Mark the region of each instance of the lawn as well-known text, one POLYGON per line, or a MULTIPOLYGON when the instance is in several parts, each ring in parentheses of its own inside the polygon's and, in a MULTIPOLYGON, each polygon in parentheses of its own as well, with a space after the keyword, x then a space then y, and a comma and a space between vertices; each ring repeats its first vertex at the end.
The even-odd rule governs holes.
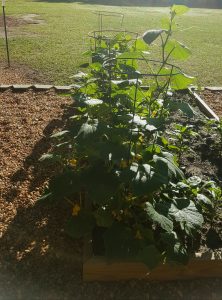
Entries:
MULTIPOLYGON (((81 63, 85 62, 86 58, 81 56, 81 53, 88 48, 88 41, 87 34, 90 30, 94 30, 98 29, 98 19, 92 12, 96 10, 106 10, 123 13, 125 16, 123 27, 132 31, 136 31, 141 34, 148 29, 161 26, 160 21, 161 17, 168 13, 168 8, 148 7, 114 6, 91 4, 87 4, 88 1, 77 2, 73 1, 43 0, 34 1, 28 0, 9 0, 6 9, 8 16, 23 16, 29 14, 38 14, 37 19, 41 19, 45 22, 38 24, 28 24, 9 29, 9 35, 10 49, 12 62, 23 64, 40 71, 48 78, 48 81, 52 81, 58 84, 67 84, 71 82, 70 76, 78 70, 81 63)), ((193 55, 188 61, 179 63, 187 73, 193 75, 197 76, 201 85, 222 85, 222 15, 222 10, 200 9, 191 9, 189 13, 180 18, 179 22, 183 31, 177 33, 181 41, 185 43, 192 51, 193 55)), ((108 18, 105 22, 104 27, 118 28, 120 22, 115 18, 108 18)), ((2 62, 5 58, 4 39, 0 37, 0 59, 2 62)))

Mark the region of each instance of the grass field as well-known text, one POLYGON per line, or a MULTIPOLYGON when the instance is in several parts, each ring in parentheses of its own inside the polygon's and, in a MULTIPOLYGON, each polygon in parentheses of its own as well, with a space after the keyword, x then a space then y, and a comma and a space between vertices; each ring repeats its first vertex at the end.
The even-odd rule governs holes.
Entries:
MULTIPOLYGON (((78 66, 87 58, 81 57, 81 53, 88 48, 88 41, 87 34, 90 30, 94 30, 98 29, 98 19, 92 12, 96 10, 106 10, 116 12, 125 13, 124 28, 141 33, 148 29, 160 27, 160 18, 170 11, 166 8, 148 7, 114 6, 91 4, 85 4, 90 1, 77 2, 73 0, 40 0, 36 1, 28 0, 11 0, 6 2, 6 9, 7 15, 20 17, 29 14, 35 14, 39 15, 36 19, 43 19, 44 23, 24 25, 14 28, 9 28, 9 37, 11 57, 12 61, 27 65, 32 68, 39 70, 51 80, 58 84, 67 84, 71 82, 69 77, 78 70, 78 66)), ((198 9, 191 9, 189 13, 179 18, 178 22, 181 26, 185 30, 177 33, 177 37, 189 47, 193 53, 192 57, 187 61, 180 64, 188 74, 196 75, 202 85, 222 85, 222 10, 198 9)), ((107 18, 103 27, 108 27, 117 28, 120 22, 114 18, 107 18)), ((0 59, 2 62, 5 58, 4 40, 1 36, 0 41, 0 59)))

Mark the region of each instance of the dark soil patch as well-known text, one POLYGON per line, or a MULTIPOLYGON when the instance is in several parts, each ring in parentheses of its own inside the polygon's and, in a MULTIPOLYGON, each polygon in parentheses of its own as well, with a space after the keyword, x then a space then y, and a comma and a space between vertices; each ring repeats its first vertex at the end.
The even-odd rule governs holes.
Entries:
MULTIPOLYGON (((198 120, 189 121, 188 125, 189 124, 193 125, 193 129, 198 135, 194 137, 190 137, 188 141, 185 142, 187 148, 182 154, 180 158, 180 164, 183 168, 186 177, 195 176, 199 176, 203 180, 207 181, 214 180, 222 189, 222 153, 220 136, 218 132, 209 130, 206 125, 206 121, 202 118, 198 120)), ((222 253, 222 208, 217 210, 217 214, 214 219, 212 224, 206 224, 203 229, 201 233, 201 247, 198 252, 205 252, 209 250, 206 237, 211 231, 211 227, 213 227, 217 233, 220 240, 216 246, 214 250, 218 248, 218 252, 222 253)), ((188 123, 181 117, 180 122, 182 121, 185 126, 188 123)), ((211 252, 214 249, 210 249, 211 252)))
MULTIPOLYGON (((189 119, 178 112, 173 115, 170 127, 173 129, 175 123, 185 126, 190 124, 193 130, 197 135, 184 137, 184 144, 185 148, 181 153, 179 164, 182 168, 187 178, 193 176, 199 176, 202 180, 207 181, 214 180, 221 189, 222 187, 222 145, 221 136, 218 130, 216 130, 214 126, 208 124, 208 120, 196 105, 194 98, 192 98, 187 94, 182 94, 179 98, 188 103, 192 106, 196 114, 195 118, 189 119)), ((216 231, 219 235, 221 240, 218 244, 219 253, 222 253, 222 207, 217 213, 217 218, 215 215, 214 224, 212 226, 216 228, 216 231)), ((210 251, 209 250, 206 244, 206 235, 210 228, 210 224, 206 224, 201 234, 201 247, 200 252, 210 251)), ((209 103, 207 104, 213 103, 214 99, 209 97, 209 103)))
MULTIPOLYGON (((21 26, 26 24, 28 23, 24 20, 20 18, 8 16, 7 15, 6 20, 7 27, 14 27, 21 26)), ((3 16, 0 16, 0 27, 3 27, 4 25, 3 20, 3 16)))
MULTIPOLYGON (((29 14, 27 15, 26 15, 19 17, 6 16, 6 21, 7 27, 15 27, 22 26, 28 24, 40 24, 44 22, 43 20, 38 19, 39 15, 33 14, 29 14)), ((0 27, 4 27, 3 16, 0 16, 0 27)))

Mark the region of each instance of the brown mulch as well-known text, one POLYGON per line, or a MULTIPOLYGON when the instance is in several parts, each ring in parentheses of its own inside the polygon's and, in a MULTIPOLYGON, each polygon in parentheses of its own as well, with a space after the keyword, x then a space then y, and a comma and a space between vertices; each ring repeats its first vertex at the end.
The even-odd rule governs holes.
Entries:
POLYGON ((200 93, 200 94, 202 98, 215 113, 221 118, 222 118, 222 91, 215 91, 205 90, 200 93))
MULTIPOLYGON (((0 300, 43 300, 96 299, 134 300, 153 299, 176 300, 183 299, 218 300, 222 298, 222 279, 206 279, 181 282, 150 283, 142 281, 135 281, 112 283, 83 283, 81 279, 81 250, 80 243, 73 241, 67 237, 61 229, 70 212, 70 207, 63 203, 57 203, 53 205, 36 202, 47 184, 48 179, 55 170, 51 167, 45 168, 38 161, 42 154, 50 149, 50 135, 64 126, 67 116, 72 114, 72 109, 68 106, 71 102, 70 98, 59 96, 52 92, 35 92, 31 90, 24 93, 14 93, 10 90, 0 93, 0 228, 0 300)), ((16 74, 16 69, 7 78, 8 83, 18 83, 15 78, 21 78, 21 73, 16 74)), ((25 84, 29 76, 23 71, 25 84)))
MULTIPOLYGON (((63 266, 62 272, 68 273, 71 279, 70 268, 74 271, 80 260, 80 249, 79 244, 72 241, 66 237, 61 229, 71 209, 65 205, 42 205, 36 202, 46 186, 48 178, 53 174, 54 169, 41 166, 38 159, 50 149, 50 135, 64 126, 68 113, 66 108, 71 102, 70 97, 61 97, 52 92, 35 92, 31 90, 24 93, 14 93, 10 90, 0 93, 0 191, 0 234, 1 240, 0 245, 1 277, 0 299, 17 299, 15 293, 20 292, 16 290, 8 296, 8 288, 14 286, 19 279, 31 281, 34 285, 33 278, 49 275, 50 269, 54 269, 58 265, 63 266)), ((61 274, 55 272, 53 276, 62 280, 61 274)))

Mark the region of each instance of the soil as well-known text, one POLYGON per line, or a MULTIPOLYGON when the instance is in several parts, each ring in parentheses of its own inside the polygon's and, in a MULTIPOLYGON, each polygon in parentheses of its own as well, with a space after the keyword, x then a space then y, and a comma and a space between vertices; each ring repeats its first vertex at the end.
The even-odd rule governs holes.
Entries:
MULTIPOLYGON (((40 24, 44 23, 44 20, 38 18, 40 17, 40 16, 36 14, 29 14, 27 15, 26 15, 19 17, 6 16, 6 23, 8 28, 11 27, 15 27, 22 26, 28 24, 40 24)), ((3 27, 4 25, 3 17, 1 14, 0 19, 0 27, 3 27)))
POLYGON ((2 62, 1 60, 0 65, 0 84, 29 84, 45 84, 46 81, 48 84, 52 84, 51 83, 47 77, 47 81, 44 75, 39 72, 24 65, 19 64, 14 62, 11 62, 11 66, 9 69, 7 66, 7 62, 2 62))
MULTIPOLYGON (((195 118, 188 119, 187 117, 179 112, 175 112, 171 118, 171 122, 175 124, 178 123, 184 125, 191 125, 194 132, 198 133, 198 135, 193 137, 192 136, 186 137, 185 135, 185 142, 187 147, 188 147, 187 151, 182 151, 180 162, 184 168, 184 170, 187 176, 194 176, 192 175, 200 176, 206 180, 210 178, 215 181, 222 185, 222 168, 221 170, 222 160, 221 141, 219 132, 213 129, 213 127, 207 125, 207 120, 205 116, 200 109, 196 106, 195 99, 190 97, 190 95, 186 93, 179 94, 176 98, 184 101, 190 104, 196 115, 195 118)), ((211 99, 210 96, 208 100, 208 105, 212 106, 215 101, 214 93, 211 99)), ((222 102, 217 106, 218 110, 214 110, 216 114, 222 107, 222 102)))
MULTIPOLYGON (((173 116, 173 122, 184 125, 189 125, 193 126, 192 129, 198 135, 184 137, 184 144, 186 148, 181 154, 179 161, 179 164, 183 170, 187 178, 193 176, 198 176, 203 180, 208 181, 213 180, 222 189, 222 153, 221 144, 222 142, 220 133, 211 125, 208 125, 207 119, 195 104, 192 99, 190 102, 196 113, 196 117, 193 119, 188 119, 181 114, 177 113, 173 116)), ((222 253, 222 207, 217 209, 217 215, 215 216, 212 224, 206 224, 201 232, 200 248, 194 250, 202 253, 214 251, 219 253, 220 258, 222 253), (215 231, 218 236, 218 241, 210 245, 207 242, 206 236, 212 233, 211 226, 215 228, 215 231)), ((209 106, 214 100, 214 98, 209 99, 209 106)), ((182 98, 191 98, 187 95, 183 95, 182 98)))
MULTIPOLYGON (((48 179, 56 171, 52 166, 44 167, 38 161, 42 154, 50 150, 50 135, 54 132, 65 126, 65 121, 69 115, 73 113, 72 108, 68 107, 71 102, 71 98, 59 96, 52 92, 35 92, 31 90, 23 93, 15 93, 8 90, 0 93, 0 221, 1 240, 0 245, 0 300, 30 300, 107 299, 124 300, 157 299, 176 300, 181 299, 198 300, 219 300, 222 296, 222 279, 206 279, 181 282, 150 283, 143 281, 135 281, 112 283, 83 283, 81 279, 82 266, 81 251, 81 243, 70 239, 64 234, 63 225, 70 213, 70 206, 59 202, 53 205, 37 202, 39 196, 47 185, 48 179)), ((21 69, 14 69, 7 77, 5 83, 28 83, 29 76, 22 73, 21 69), (22 82, 16 82, 17 78, 21 78, 20 74, 24 74, 22 82)))
MULTIPOLYGON (((35 14, 26 14, 28 15, 18 16, 6 16, 6 23, 8 35, 11 38, 17 36, 35 36, 36 34, 26 31, 24 26, 27 25, 34 25, 45 24, 45 20, 41 19, 39 15, 35 14), (18 31, 18 27, 20 27, 19 29, 18 31)), ((5 38, 4 26, 4 22, 3 17, 4 16, 0 15, 0 38, 5 38)))
POLYGON ((200 95, 203 99, 209 106, 218 116, 218 117, 222 118, 222 91, 214 91, 206 90, 206 89, 200 93, 200 95))

